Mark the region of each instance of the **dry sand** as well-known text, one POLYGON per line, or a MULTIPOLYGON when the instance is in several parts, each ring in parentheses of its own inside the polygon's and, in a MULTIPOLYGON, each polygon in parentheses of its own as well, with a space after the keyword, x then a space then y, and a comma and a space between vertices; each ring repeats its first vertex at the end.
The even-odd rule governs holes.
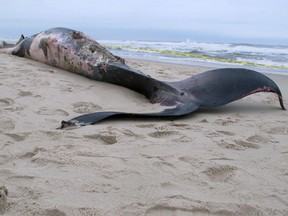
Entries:
MULTIPOLYGON (((68 120, 80 114, 104 110, 148 110, 154 108, 143 96, 121 87, 89 80, 83 77, 26 59, 0 54, 0 184, 6 187, 9 193, 7 198, 4 187, 0 192, 0 214, 11 215, 49 215, 53 216, 76 215, 201 215, 288 215, 288 112, 281 110, 276 95, 267 93, 259 93, 217 109, 203 109, 186 117, 171 120, 143 119, 130 120, 121 119, 105 121, 93 126, 88 126, 71 130, 56 130, 62 120, 68 120)), ((207 68, 134 60, 129 60, 129 64, 154 77, 165 80, 179 80, 208 69, 207 68)), ((288 76, 269 75, 280 87, 283 92, 286 108, 288 99, 288 76)))

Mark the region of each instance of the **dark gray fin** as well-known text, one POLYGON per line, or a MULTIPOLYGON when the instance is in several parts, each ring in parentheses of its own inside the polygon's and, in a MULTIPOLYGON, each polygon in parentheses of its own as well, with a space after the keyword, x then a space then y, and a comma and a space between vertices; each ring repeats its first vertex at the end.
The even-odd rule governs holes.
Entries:
POLYGON ((190 102, 185 104, 181 104, 177 106, 172 108, 166 109, 160 112, 148 113, 136 113, 114 112, 99 112, 82 115, 72 119, 68 121, 63 121, 62 120, 61 125, 58 129, 62 129, 64 128, 81 126, 90 125, 94 124, 102 120, 113 117, 114 116, 139 117, 143 117, 147 118, 152 117, 177 117, 186 115, 191 113, 199 108, 199 105, 193 102, 190 102))
POLYGON ((13 55, 20 57, 25 57, 25 55, 31 56, 30 55, 30 48, 33 41, 34 37, 32 37, 26 38, 22 35, 18 42, 17 41, 18 45, 14 48, 16 49, 12 52, 12 56, 13 55))
POLYGON ((17 45, 21 43, 25 38, 23 34, 22 33, 19 39, 16 44, 17 45))
POLYGON ((279 88, 271 79, 264 75, 258 72, 251 70, 236 68, 226 68, 224 69, 218 69, 205 72, 182 81, 171 83, 175 87, 189 94, 194 96, 195 102, 204 107, 218 107, 242 98, 249 95, 259 92, 269 92, 276 93, 278 96, 280 104, 283 110, 285 109, 281 92, 279 88))

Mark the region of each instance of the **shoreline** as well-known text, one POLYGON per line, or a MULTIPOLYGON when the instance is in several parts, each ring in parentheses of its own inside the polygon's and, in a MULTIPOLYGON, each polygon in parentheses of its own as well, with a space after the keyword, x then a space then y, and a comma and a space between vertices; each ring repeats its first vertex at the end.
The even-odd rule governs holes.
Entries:
POLYGON ((201 67, 209 69, 224 68, 244 68, 252 70, 255 70, 262 73, 267 74, 277 75, 288 76, 288 70, 286 69, 282 69, 267 67, 254 66, 242 64, 232 64, 217 62, 201 62, 193 61, 189 62, 177 61, 177 59, 176 58, 174 62, 171 60, 165 60, 157 59, 157 60, 150 58, 152 59, 147 58, 147 59, 139 57, 140 58, 132 58, 128 57, 124 59, 128 59, 138 61, 157 62, 167 64, 183 65, 195 67, 201 67))
MULTIPOLYGON (((60 122, 82 114, 106 110, 143 110, 154 109, 144 96, 119 86, 99 82, 34 61, 0 53, 0 150, 0 188, 3 184, 8 191, 7 204, 0 198, 0 215, 4 210, 6 215, 123 215, 185 215, 189 214, 262 215, 287 215, 288 190, 287 159, 288 112, 281 109, 276 95, 269 93, 257 93, 219 108, 203 109, 184 117, 173 119, 118 119, 103 121, 98 124, 70 130, 56 130, 60 122)), ((172 81, 184 79, 188 77, 213 68, 140 60, 127 59, 127 64, 160 80, 172 81)), ((285 106, 288 107, 288 76, 267 74, 278 84, 282 92, 285 106)))

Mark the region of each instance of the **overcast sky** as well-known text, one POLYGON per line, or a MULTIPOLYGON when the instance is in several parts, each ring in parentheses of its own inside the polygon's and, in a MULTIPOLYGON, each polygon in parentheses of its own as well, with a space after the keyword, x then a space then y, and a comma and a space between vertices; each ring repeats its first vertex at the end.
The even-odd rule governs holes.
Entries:
POLYGON ((0 36, 16 36, 22 33, 30 35, 49 28, 59 26, 72 28, 83 31, 99 39, 104 39, 181 40, 189 39, 193 40, 202 41, 237 42, 279 44, 284 44, 288 45, 288 0, 120 0, 25 0, 21 1, 17 0, 1 1, 0 26, 0 36))

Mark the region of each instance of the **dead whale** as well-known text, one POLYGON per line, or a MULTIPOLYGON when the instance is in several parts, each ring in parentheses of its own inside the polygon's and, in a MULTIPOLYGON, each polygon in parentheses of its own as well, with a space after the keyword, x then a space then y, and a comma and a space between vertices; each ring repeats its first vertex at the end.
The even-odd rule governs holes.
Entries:
POLYGON ((271 92, 278 95, 280 105, 285 111, 281 92, 277 85, 268 77, 256 71, 240 68, 227 68, 208 71, 177 82, 166 82, 155 79, 145 74, 126 65, 124 59, 114 55, 94 40, 81 32, 65 28, 53 28, 25 38, 23 34, 16 45, 4 45, 0 48, 0 52, 27 58, 47 64, 51 65, 58 68, 82 75, 95 80, 122 86, 138 92, 144 95, 149 99, 151 103, 157 103, 168 107, 160 112, 147 113, 103 112, 91 113, 74 118, 68 121, 62 121, 61 128, 78 125, 82 126, 92 124, 109 117, 119 115, 127 116, 162 117, 174 117, 186 115, 195 111, 200 107, 218 107, 258 92, 271 92))

